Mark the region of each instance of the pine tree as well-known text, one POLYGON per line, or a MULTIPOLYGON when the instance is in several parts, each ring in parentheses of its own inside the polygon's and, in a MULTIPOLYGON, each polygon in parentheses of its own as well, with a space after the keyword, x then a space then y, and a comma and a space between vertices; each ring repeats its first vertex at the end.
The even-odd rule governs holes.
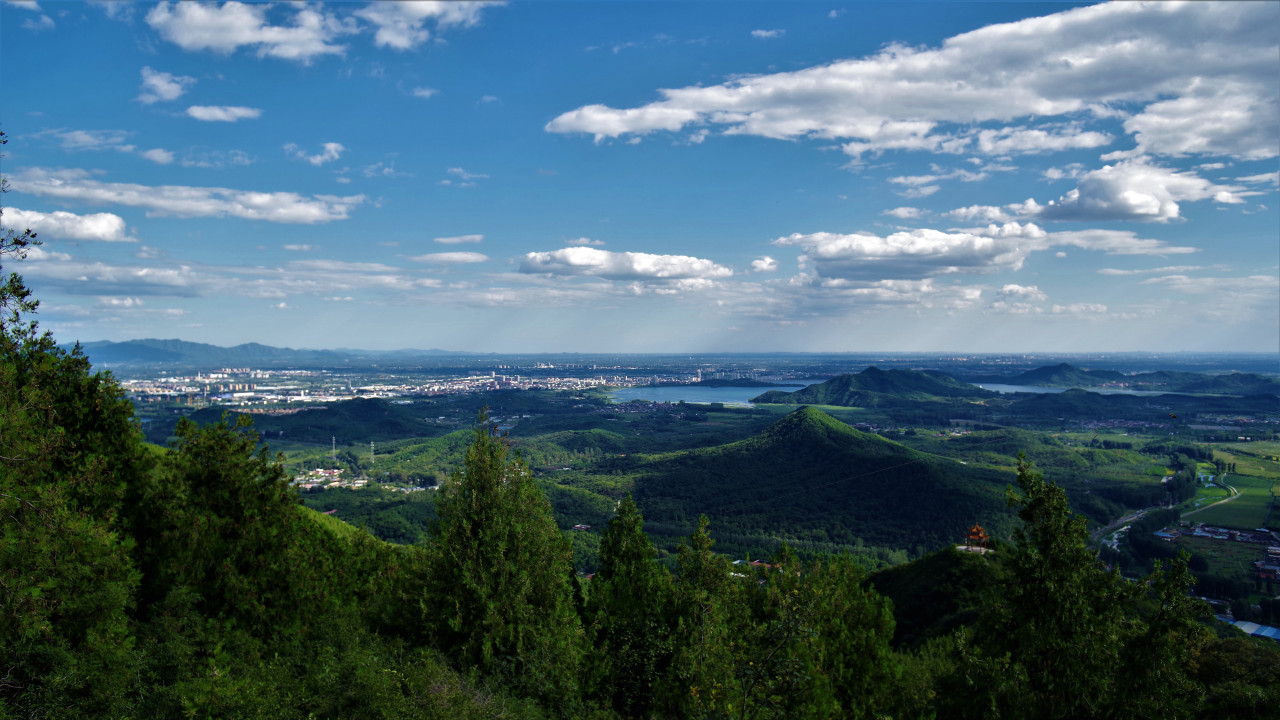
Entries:
POLYGON ((554 703, 566 703, 576 692, 578 668, 582 652, 582 626, 574 609, 569 577, 573 556, 568 542, 555 523, 549 502, 534 482, 527 464, 515 457, 482 412, 462 468, 442 488, 431 546, 429 588, 421 603, 425 627, 435 646, 459 665, 482 676, 499 677, 520 693, 554 703))
POLYGON ((624 717, 648 717, 653 704, 656 686, 670 665, 673 648, 672 580, 668 571, 655 562, 655 551, 643 528, 643 519, 629 494, 619 505, 600 543, 600 569, 591 583, 586 609, 587 627, 592 642, 588 660, 596 695, 606 700, 624 717))
POLYGON ((198 427, 184 418, 177 424, 174 446, 160 457, 156 473, 140 494, 137 513, 138 554, 144 574, 140 595, 140 607, 147 615, 159 612, 196 613, 223 621, 262 640, 298 639, 312 622, 338 611, 341 596, 349 593, 356 580, 347 575, 345 546, 308 517, 278 460, 259 444, 249 417, 241 415, 234 424, 227 420, 198 427))
POLYGON ((709 534, 709 519, 703 514, 693 535, 678 549, 678 561, 681 572, 675 584, 675 607, 678 619, 675 633, 676 643, 673 660, 661 693, 659 711, 662 716, 685 717, 717 716, 730 713, 739 700, 734 673, 734 657, 737 635, 731 625, 735 619, 741 619, 745 611, 740 584, 736 583, 726 558, 713 552, 714 541, 709 534))
MULTIPOLYGON (((128 619, 138 575, 129 555, 130 544, 120 512, 125 490, 145 469, 140 436, 132 419, 131 406, 108 375, 93 372, 79 348, 63 351, 26 316, 38 306, 19 274, 11 271, 0 284, 0 716, 75 717, 116 715, 130 669, 128 619)), ((34 233, 6 228, 0 207, 0 260, 21 259, 36 242, 34 233)))
POLYGON ((1188 662, 1203 644, 1203 630, 1193 622, 1206 611, 1203 604, 1186 595, 1191 582, 1184 557, 1156 571, 1143 582, 1130 582, 1103 567, 1096 554, 1088 548, 1085 519, 1071 513, 1063 488, 1047 482, 1020 456, 1017 479, 1021 493, 1010 492, 1010 504, 1019 507, 1024 526, 1015 531, 1007 579, 974 634, 957 634, 958 664, 943 693, 950 704, 941 714, 957 717, 1062 718, 1188 717, 1199 698, 1200 688, 1186 677, 1188 662))

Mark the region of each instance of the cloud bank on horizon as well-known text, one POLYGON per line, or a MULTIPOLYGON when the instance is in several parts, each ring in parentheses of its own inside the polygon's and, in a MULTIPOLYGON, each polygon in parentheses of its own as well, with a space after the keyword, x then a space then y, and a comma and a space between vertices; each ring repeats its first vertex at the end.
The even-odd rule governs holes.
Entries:
POLYGON ((486 351, 908 351, 1233 350, 1275 352, 1280 348, 1280 7, 1274 3, 954 4, 927 23, 928 5, 821 7, 806 3, 670 4, 660 14, 644 3, 564 4, 421 2, 356 4, 0 3, 7 71, 5 226, 34 229, 46 243, 18 267, 43 302, 38 319, 63 341, 168 336, 224 344, 254 341, 305 347, 440 347, 486 351))

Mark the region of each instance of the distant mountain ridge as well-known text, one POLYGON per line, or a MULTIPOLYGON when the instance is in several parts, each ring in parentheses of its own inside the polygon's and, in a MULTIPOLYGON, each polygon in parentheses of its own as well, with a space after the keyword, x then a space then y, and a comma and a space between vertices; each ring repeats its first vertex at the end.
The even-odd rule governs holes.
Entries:
POLYGON ((959 381, 947 374, 934 371, 904 370, 881 370, 875 367, 870 367, 860 373, 841 375, 824 382, 794 392, 770 391, 754 398, 751 402, 862 407, 943 398, 980 397, 992 394, 970 384, 959 381))
POLYGON ((1065 363, 1039 368, 1011 376, 984 375, 966 378, 971 382, 981 383, 1051 387, 1088 388, 1111 384, 1122 384, 1132 389, 1150 391, 1240 395, 1280 394, 1280 378, 1269 377, 1253 373, 1214 374, 1176 371, 1160 371, 1129 374, 1108 370, 1089 370, 1065 363))
POLYGON ((378 359, 390 360, 473 354, 432 349, 428 350, 364 351, 346 350, 317 350, 274 347, 257 343, 247 343, 230 347, 172 339, 141 339, 122 342, 102 341, 82 343, 81 348, 95 366, 153 366, 168 365, 190 367, 220 367, 302 365, 340 365, 359 360, 378 359))

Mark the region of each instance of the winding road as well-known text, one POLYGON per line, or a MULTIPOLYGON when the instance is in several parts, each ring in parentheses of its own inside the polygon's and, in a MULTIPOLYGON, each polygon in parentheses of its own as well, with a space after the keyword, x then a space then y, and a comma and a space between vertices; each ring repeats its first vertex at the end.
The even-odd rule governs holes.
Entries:
MULTIPOLYGON (((1119 519, 1105 527, 1092 532, 1090 538, 1092 543, 1097 543, 1101 538, 1105 537, 1116 530, 1144 516, 1147 511, 1168 507, 1161 505, 1155 505, 1138 511, 1119 519)), ((1180 518, 1184 519, 1194 514, 1233 500, 1241 496, 1237 489, 1219 480, 1214 483, 1220 485, 1230 493, 1229 497, 1223 499, 1210 504, 1181 514, 1180 518)), ((1227 473, 1223 473, 1220 478, 1225 477, 1227 473)))
MULTIPOLYGON (((1227 489, 1230 494, 1228 497, 1200 508, 1181 514, 1181 518, 1186 518, 1194 514, 1236 499, 1242 494, 1235 488, 1218 479, 1215 483, 1227 489)), ((1225 473, 1218 477, 1225 477, 1225 473)))

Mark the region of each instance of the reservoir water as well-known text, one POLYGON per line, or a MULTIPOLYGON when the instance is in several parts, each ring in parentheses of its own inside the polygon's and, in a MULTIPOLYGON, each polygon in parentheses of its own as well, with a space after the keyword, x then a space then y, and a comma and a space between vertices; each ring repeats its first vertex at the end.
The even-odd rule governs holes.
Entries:
POLYGON ((727 406, 751 406, 750 399, 768 391, 794 392, 808 385, 793 385, 766 387, 712 387, 692 385, 679 385, 677 386, 642 386, 619 388, 610 393, 611 398, 619 403, 637 400, 643 400, 656 402, 721 403, 727 406))

